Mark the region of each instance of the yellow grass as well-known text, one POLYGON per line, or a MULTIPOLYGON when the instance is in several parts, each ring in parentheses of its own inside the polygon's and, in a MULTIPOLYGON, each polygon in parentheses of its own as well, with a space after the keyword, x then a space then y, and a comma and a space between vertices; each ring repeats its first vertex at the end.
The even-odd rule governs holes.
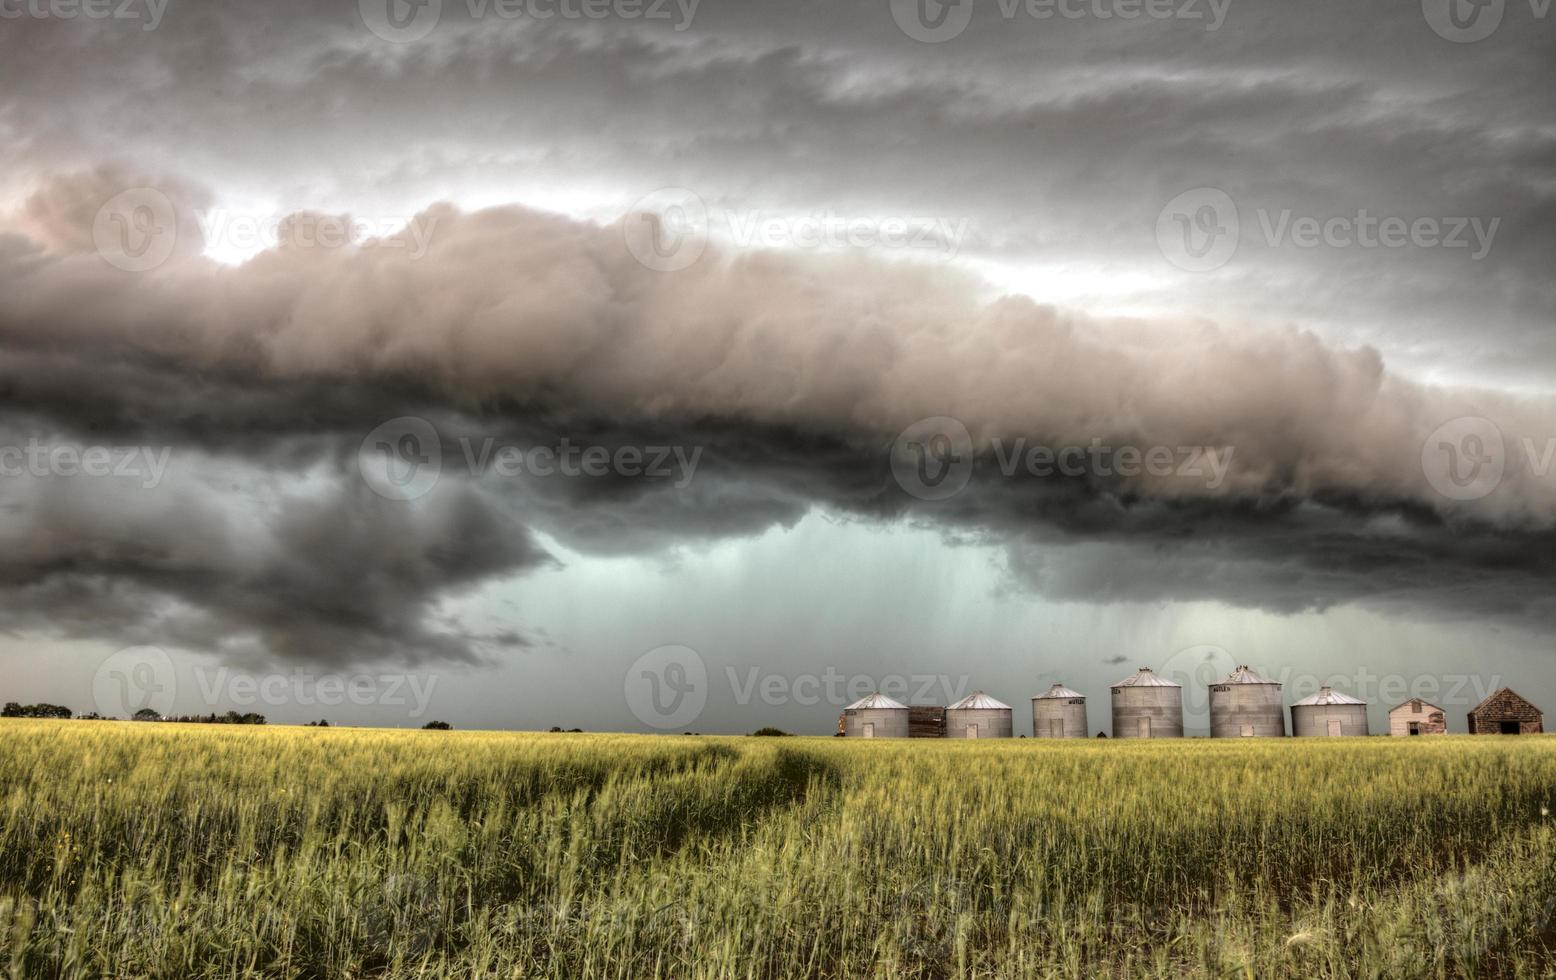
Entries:
POLYGON ((14 976, 311 977, 445 976, 678 978, 1117 976, 1549 976, 1556 967, 1556 823, 1556 738, 1439 737, 1208 742, 907 742, 210 727, 102 722, 0 721, 0 965, 14 976))

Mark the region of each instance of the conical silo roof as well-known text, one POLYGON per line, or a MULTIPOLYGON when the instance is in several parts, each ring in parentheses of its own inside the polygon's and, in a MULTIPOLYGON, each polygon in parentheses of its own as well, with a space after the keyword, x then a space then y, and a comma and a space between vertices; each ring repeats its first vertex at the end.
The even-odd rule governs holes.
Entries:
POLYGON ((1155 674, 1149 667, 1141 667, 1136 673, 1123 679, 1112 686, 1113 688, 1130 687, 1169 687, 1178 688, 1182 685, 1155 674))
POLYGON ((886 709, 899 709, 906 710, 907 706, 878 692, 876 692, 861 699, 847 706, 845 710, 886 709))
POLYGON ((976 692, 949 706, 948 710, 1012 710, 1010 706, 999 701, 980 691, 976 692))
POLYGON ((1037 696, 1034 700, 1049 699, 1071 699, 1084 697, 1085 696, 1059 683, 1054 683, 1050 689, 1041 695, 1037 696))
POLYGON ((1366 705, 1365 701, 1341 692, 1335 691, 1329 687, 1321 687, 1319 692, 1309 697, 1295 702, 1293 706, 1350 705, 1366 705))
POLYGON ((1251 670, 1247 665, 1239 665, 1228 677, 1217 683, 1224 685, 1233 684, 1260 684, 1280 686, 1280 682, 1268 679, 1251 670))

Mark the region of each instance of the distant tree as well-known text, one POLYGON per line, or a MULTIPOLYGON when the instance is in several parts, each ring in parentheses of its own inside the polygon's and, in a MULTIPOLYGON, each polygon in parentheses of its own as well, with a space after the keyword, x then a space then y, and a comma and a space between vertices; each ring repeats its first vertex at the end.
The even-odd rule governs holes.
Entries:
POLYGON ((137 721, 161 721, 161 715, 152 708, 143 708, 134 713, 132 720, 137 721))
POLYGON ((549 732, 554 733, 560 733, 564 731, 560 726, 552 726, 549 730, 549 732))
POLYGON ((575 728, 569 729, 569 733, 582 733, 583 730, 580 728, 575 728))
POLYGON ((423 730, 438 730, 443 731, 452 730, 453 726, 445 721, 434 720, 429 722, 423 726, 423 730))
POLYGON ((8 702, 0 712, 0 717, 70 719, 73 713, 70 709, 62 706, 45 703, 29 705, 21 705, 15 702, 8 702))
POLYGON ((267 723, 264 715, 256 713, 241 713, 230 710, 224 714, 219 715, 214 712, 208 715, 174 716, 168 716, 161 719, 165 721, 181 723, 204 724, 263 725, 267 723))
POLYGON ((763 727, 751 733, 752 736, 767 737, 788 737, 790 733, 774 727, 763 727))
POLYGON ((315 727, 326 728, 330 727, 330 723, 326 720, 321 719, 321 720, 314 722, 309 722, 305 724, 305 727, 315 727))

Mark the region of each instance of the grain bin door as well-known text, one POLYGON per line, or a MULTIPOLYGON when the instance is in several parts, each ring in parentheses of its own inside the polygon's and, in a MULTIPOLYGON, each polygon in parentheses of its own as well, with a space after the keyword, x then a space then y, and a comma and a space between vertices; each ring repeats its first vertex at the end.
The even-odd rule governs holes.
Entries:
POLYGON ((1064 724, 1063 719, 1050 719, 1050 737, 1060 738, 1064 737, 1064 724))
POLYGON ((1343 734, 1341 721, 1332 719, 1327 721, 1327 734, 1332 737, 1338 737, 1343 734))
POLYGON ((1151 738, 1151 725, 1150 718, 1146 717, 1138 718, 1137 731, 1138 738, 1151 738))
POLYGON ((977 739, 979 736, 979 727, 976 723, 972 723, 965 726, 964 734, 966 738, 973 739, 977 739))
POLYGON ((874 723, 867 722, 862 725, 862 737, 867 738, 875 738, 875 728, 874 723))
POLYGON ((1255 733, 1254 726, 1250 724, 1243 724, 1241 727, 1241 737, 1253 737, 1255 733))

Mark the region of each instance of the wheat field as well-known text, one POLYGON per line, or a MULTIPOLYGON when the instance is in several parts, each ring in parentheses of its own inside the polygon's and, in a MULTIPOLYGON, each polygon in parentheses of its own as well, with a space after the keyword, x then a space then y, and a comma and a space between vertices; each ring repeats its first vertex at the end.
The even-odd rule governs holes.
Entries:
POLYGON ((554 977, 558 978, 1025 977, 1548 977, 1556 970, 1556 737, 1142 742, 847 742, 818 738, 684 737, 216 727, 105 722, 0 722, 0 961, 14 977, 554 977))

